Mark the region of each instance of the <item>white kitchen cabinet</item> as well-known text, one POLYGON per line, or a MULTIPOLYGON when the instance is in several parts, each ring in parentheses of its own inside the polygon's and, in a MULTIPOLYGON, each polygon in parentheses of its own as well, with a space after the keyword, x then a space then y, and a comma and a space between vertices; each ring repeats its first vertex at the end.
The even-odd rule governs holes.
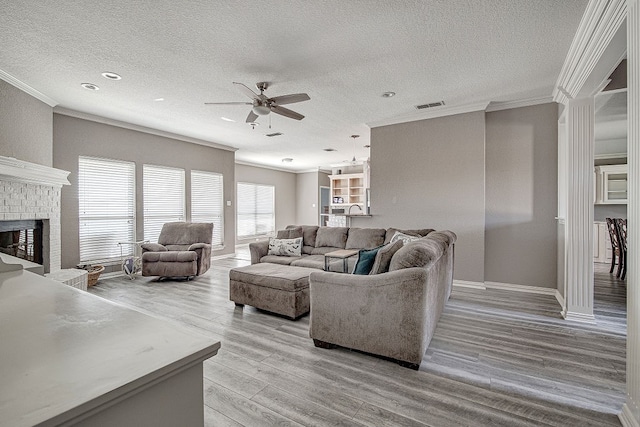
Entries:
POLYGON ((596 166, 595 170, 596 172, 596 197, 595 204, 627 204, 628 196, 628 165, 622 164, 620 165, 608 165, 596 166))

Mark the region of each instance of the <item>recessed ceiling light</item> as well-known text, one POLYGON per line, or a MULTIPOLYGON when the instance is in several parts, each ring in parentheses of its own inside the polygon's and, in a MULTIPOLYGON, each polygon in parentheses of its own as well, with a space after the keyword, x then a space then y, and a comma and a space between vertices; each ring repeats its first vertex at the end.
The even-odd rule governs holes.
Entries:
POLYGON ((225 117, 221 117, 222 120, 229 122, 235 122, 235 120, 225 117))
POLYGON ((163 98, 155 98, 154 101, 156 102, 160 102, 166 100, 163 98))
POLYGON ((370 148, 370 146, 371 145, 367 144, 363 146, 366 148, 370 148))
POLYGON ((81 86, 86 89, 90 90, 95 91, 99 90, 99 87, 97 85, 90 83, 82 83, 81 86))
POLYGON ((330 152, 338 151, 336 149, 332 148, 326 148, 324 149, 323 150, 323 151, 330 152))
POLYGON ((387 98, 388 98, 392 97, 396 95, 396 93, 391 91, 389 91, 384 93, 383 92, 382 97, 387 98))
POLYGON ((122 77, 116 73, 110 72, 103 72, 101 75, 105 78, 111 80, 121 80, 122 77))
POLYGON ((284 163, 291 163, 293 160, 293 158, 283 158, 282 161, 284 163))

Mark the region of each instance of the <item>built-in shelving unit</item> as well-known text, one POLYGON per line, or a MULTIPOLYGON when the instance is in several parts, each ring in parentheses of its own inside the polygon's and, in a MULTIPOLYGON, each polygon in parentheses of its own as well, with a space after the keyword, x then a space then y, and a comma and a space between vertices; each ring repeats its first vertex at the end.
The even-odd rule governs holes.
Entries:
POLYGON ((344 208, 346 212, 351 205, 357 205, 362 209, 361 212, 364 212, 365 199, 367 185, 364 173, 354 173, 348 174, 330 175, 331 208, 344 208))
POLYGON ((596 181, 596 187, 595 204, 627 204, 628 198, 628 167, 625 163, 618 165, 604 165, 595 167, 596 181))

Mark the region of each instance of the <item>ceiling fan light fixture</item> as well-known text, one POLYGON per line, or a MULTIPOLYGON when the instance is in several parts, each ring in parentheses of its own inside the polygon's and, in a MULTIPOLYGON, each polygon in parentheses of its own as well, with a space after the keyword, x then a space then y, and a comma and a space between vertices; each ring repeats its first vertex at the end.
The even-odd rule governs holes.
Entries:
POLYGON ((100 74, 105 78, 111 80, 121 80, 122 78, 119 74, 112 72, 104 72, 100 74))
POLYGON ((258 115, 267 115, 269 114, 271 110, 270 107, 269 107, 265 105, 254 105, 252 109, 253 112, 258 115))
POLYGON ((82 83, 81 86, 86 89, 89 90, 94 91, 98 91, 99 89, 100 88, 96 85, 92 83, 82 83))

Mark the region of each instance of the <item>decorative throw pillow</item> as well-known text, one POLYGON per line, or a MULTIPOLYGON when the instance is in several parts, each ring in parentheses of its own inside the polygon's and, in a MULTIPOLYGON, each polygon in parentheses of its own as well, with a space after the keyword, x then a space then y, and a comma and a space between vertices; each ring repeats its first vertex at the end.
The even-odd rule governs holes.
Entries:
POLYGON ((353 274, 364 275, 368 275, 372 269, 376 256, 377 252, 383 247, 382 246, 372 249, 363 249, 359 250, 358 254, 358 258, 354 269, 353 274))
POLYGON ((269 244, 268 255, 291 256, 301 256, 302 244, 302 237, 292 239, 285 239, 269 238, 269 244))
POLYGON ((392 257, 404 244, 402 240, 398 240, 393 243, 390 243, 380 248, 376 255, 373 265, 369 274, 379 274, 388 272, 392 257))
POLYGON ((399 231, 397 231, 392 237, 389 243, 393 243, 399 240, 400 240, 405 244, 418 239, 421 237, 412 236, 408 234, 403 233, 399 231))

